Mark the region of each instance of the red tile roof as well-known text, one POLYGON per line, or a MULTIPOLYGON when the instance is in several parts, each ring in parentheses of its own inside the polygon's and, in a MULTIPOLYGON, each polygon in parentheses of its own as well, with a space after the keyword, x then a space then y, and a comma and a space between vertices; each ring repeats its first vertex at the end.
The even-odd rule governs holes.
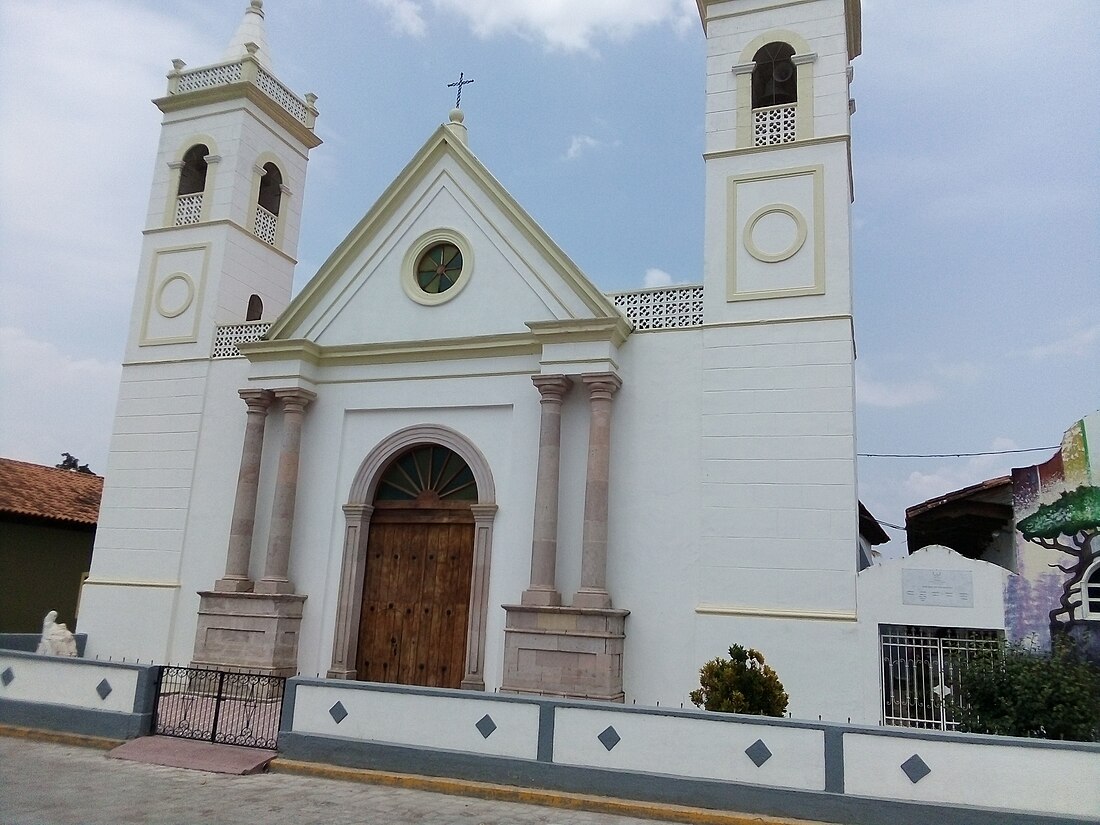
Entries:
POLYGON ((0 458, 0 513, 5 513, 93 525, 97 523, 104 479, 97 475, 65 470, 8 459, 0 458))

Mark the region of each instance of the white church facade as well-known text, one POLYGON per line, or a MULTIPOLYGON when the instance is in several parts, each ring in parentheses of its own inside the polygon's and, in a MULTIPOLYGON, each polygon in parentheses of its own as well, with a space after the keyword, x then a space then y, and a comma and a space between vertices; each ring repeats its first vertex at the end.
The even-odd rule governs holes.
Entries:
POLYGON ((874 645, 856 604, 858 543, 850 237, 850 62, 860 51, 859 0, 699 0, 707 44, 704 269, 701 285, 604 295, 479 162, 461 111, 454 110, 298 295, 291 293, 308 156, 317 145, 315 97, 291 93, 275 76, 263 31, 263 8, 254 0, 222 64, 193 69, 176 60, 166 95, 155 101, 164 115, 91 574, 83 589, 80 623, 92 655, 414 684, 666 704, 685 701, 703 663, 736 643, 761 649, 783 679, 794 715, 866 721, 867 694, 877 691, 874 645))

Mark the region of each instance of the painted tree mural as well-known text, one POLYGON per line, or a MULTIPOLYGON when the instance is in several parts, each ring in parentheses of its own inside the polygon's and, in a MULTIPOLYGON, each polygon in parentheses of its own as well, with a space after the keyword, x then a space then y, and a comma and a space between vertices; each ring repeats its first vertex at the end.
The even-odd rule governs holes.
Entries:
POLYGON ((1057 625, 1073 625, 1075 610, 1082 606, 1080 585, 1092 562, 1100 556, 1100 487, 1082 486, 1071 491, 1063 492, 1056 501, 1041 506, 1032 514, 1018 523, 1018 528, 1025 539, 1047 549, 1055 550, 1073 557, 1074 562, 1068 566, 1057 563, 1050 565, 1071 576, 1064 583, 1059 606, 1049 612, 1052 629, 1057 625), (1059 616, 1066 616, 1063 622, 1059 616))

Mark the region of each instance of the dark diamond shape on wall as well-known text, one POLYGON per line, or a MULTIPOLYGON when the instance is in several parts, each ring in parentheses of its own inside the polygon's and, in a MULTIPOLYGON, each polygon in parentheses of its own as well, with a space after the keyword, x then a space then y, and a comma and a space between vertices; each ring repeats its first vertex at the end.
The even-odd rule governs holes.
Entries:
POLYGON ((341 723, 348 715, 348 713, 340 701, 337 701, 329 710, 329 714, 337 724, 341 723))
POLYGON ((497 728, 497 726, 490 715, 486 714, 476 723, 476 728, 486 740, 497 728))
POLYGON ((611 751, 621 740, 621 738, 613 726, 609 726, 598 735, 599 741, 603 744, 607 751, 611 751))
POLYGON ((903 771, 914 785, 931 773, 931 769, 918 754, 914 754, 900 766, 903 771))
POLYGON ((758 739, 744 751, 745 753, 755 765, 759 768, 772 757, 772 752, 761 739, 758 739))
POLYGON ((6 688, 15 678, 14 673, 11 667, 7 667, 0 675, 0 680, 6 688))
POLYGON ((101 700, 105 700, 113 690, 106 678, 105 678, 100 681, 96 687, 96 693, 100 696, 101 700))

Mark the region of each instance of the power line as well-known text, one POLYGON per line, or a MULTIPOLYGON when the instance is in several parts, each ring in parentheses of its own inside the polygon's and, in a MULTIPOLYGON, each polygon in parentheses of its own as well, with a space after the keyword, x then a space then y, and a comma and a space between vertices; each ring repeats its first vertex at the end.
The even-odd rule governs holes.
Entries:
POLYGON ((943 454, 892 454, 858 453, 858 456, 863 457, 906 458, 937 458, 960 457, 969 457, 1014 454, 1061 449, 1059 445, 1048 447, 990 451, 966 452, 943 454))
POLYGON ((906 528, 901 526, 890 523, 879 519, 874 519, 877 523, 883 526, 891 528, 905 532, 906 528))

